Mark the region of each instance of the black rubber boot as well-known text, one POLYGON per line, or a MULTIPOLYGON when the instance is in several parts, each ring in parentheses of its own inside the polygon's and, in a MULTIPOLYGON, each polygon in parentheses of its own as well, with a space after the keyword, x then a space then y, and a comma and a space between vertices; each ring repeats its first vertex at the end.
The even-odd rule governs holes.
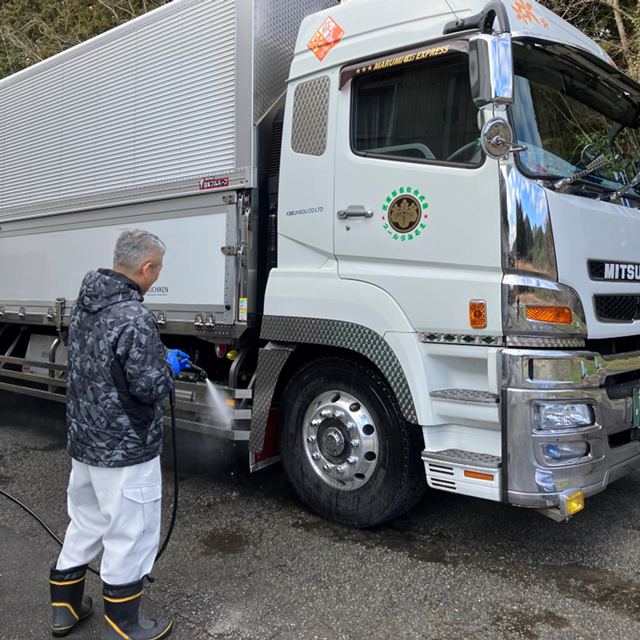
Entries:
POLYGON ((143 579, 137 582, 123 585, 109 585, 103 582, 103 588, 105 623, 104 640, 159 640, 166 637, 171 633, 172 621, 168 619, 149 620, 139 617, 139 609, 143 588, 143 579))
POLYGON ((92 611, 92 601, 90 597, 84 595, 85 578, 87 569, 87 565, 60 571, 52 567, 50 573, 50 588, 52 607, 52 636, 60 637, 68 635, 76 624, 81 620, 89 616, 92 611))

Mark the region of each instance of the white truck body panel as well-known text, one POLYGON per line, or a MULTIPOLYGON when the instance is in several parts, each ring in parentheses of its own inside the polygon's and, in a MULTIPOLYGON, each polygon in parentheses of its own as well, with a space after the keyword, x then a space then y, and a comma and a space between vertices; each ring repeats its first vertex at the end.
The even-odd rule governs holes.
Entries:
MULTIPOLYGON (((124 230, 134 228, 133 224, 120 223, 101 226, 0 238, 0 290, 9 300, 19 300, 33 308, 34 302, 50 300, 52 290, 69 301, 75 300, 83 274, 100 266, 110 266, 113 260, 112 253, 117 238, 124 230), (60 256, 74 255, 74 268, 69 270, 60 256)), ((207 215, 184 216, 144 221, 144 229, 162 238, 167 246, 167 259, 159 280, 146 295, 146 302, 153 304, 205 308, 217 305, 223 307, 225 300, 224 279, 215 277, 198 279, 184 277, 193 264, 191 257, 195 255, 208 255, 207 263, 213 273, 225 273, 225 258, 219 247, 226 233, 227 210, 213 211, 207 215)))
POLYGON ((630 323, 601 322, 596 317, 593 302, 593 295, 640 295, 640 282, 632 280, 610 281, 591 281, 586 265, 588 260, 616 261, 624 263, 639 263, 638 244, 640 221, 640 211, 633 208, 549 192, 548 197, 555 241, 559 247, 571 247, 571 250, 557 251, 558 273, 559 280, 575 289, 581 296, 586 315, 589 337, 596 339, 640 334, 640 319, 630 323))

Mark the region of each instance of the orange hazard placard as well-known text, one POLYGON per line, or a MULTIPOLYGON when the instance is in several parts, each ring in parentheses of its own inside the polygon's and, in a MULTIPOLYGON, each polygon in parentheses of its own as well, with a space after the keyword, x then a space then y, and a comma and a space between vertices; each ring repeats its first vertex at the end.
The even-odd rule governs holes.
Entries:
POLYGON ((345 33, 330 16, 328 17, 311 39, 307 46, 316 56, 321 62, 333 47, 337 45, 345 33))

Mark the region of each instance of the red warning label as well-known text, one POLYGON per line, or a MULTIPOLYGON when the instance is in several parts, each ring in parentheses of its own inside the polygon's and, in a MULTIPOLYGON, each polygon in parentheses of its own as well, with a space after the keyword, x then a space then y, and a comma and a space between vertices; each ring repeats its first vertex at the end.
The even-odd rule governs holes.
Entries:
POLYGON ((205 178, 199 181, 199 189, 202 190, 218 189, 228 187, 230 182, 229 177, 224 177, 220 178, 205 178))
POLYGON ((333 47, 339 43, 345 33, 330 16, 328 17, 320 27, 309 42, 307 46, 316 56, 321 62, 333 47))

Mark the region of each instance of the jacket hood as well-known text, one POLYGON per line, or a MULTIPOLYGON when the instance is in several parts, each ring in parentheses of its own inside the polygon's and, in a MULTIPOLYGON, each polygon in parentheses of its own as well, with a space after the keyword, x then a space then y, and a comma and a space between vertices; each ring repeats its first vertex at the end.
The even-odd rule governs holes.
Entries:
POLYGON ((89 313, 96 313, 112 305, 122 302, 133 300, 140 302, 144 299, 139 286, 123 274, 109 269, 100 269, 86 274, 82 283, 76 304, 85 311, 89 313))

